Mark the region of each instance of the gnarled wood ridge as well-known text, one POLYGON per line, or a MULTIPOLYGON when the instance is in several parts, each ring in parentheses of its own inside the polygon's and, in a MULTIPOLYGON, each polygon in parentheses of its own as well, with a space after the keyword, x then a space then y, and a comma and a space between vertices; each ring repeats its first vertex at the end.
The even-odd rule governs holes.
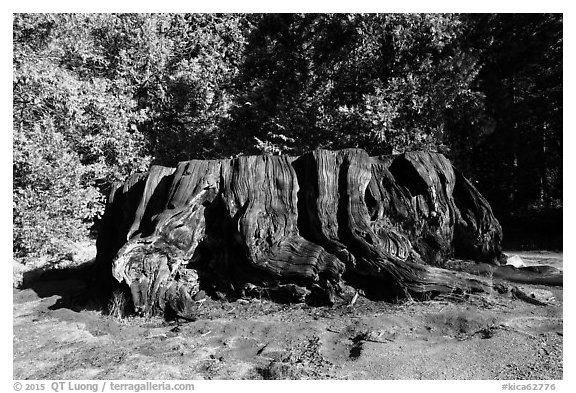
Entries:
POLYGON ((153 166, 147 174, 134 175, 111 192, 98 241, 98 264, 130 287, 135 307, 146 314, 169 310, 181 315, 192 314, 195 301, 205 293, 228 298, 243 296, 267 296, 285 301, 324 304, 346 298, 354 287, 375 298, 392 299, 407 296, 419 297, 459 291, 483 291, 487 285, 472 276, 446 269, 446 261, 452 257, 498 264, 501 253, 502 231, 487 202, 467 179, 441 154, 416 152, 393 156, 370 157, 363 149, 348 149, 339 151, 317 150, 298 157, 282 156, 249 156, 217 160, 193 160, 180 163, 177 168, 153 166))

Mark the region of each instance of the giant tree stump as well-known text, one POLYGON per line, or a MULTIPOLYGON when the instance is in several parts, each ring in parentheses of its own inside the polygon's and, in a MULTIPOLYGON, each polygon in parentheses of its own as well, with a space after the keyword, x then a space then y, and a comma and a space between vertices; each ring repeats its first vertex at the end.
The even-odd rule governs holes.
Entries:
POLYGON ((177 168, 153 166, 147 174, 136 174, 111 191, 98 241, 98 266, 112 273, 115 280, 129 285, 135 307, 147 314, 169 310, 181 315, 192 314, 195 302, 202 293, 229 298, 250 295, 266 295, 281 301, 329 303, 346 292, 346 288, 355 287, 376 298, 389 299, 411 296, 418 297, 456 291, 477 291, 483 289, 483 283, 446 269, 445 261, 452 257, 495 263, 501 258, 501 228, 488 203, 465 177, 441 154, 417 152, 394 156, 371 157, 359 148, 337 151, 317 150, 298 157, 280 156, 249 156, 218 160, 194 160, 180 163, 177 168))

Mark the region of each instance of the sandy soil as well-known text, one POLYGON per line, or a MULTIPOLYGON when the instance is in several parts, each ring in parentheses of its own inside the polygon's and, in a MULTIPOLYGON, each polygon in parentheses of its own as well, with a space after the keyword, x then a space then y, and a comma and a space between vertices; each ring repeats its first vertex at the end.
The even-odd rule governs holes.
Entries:
POLYGON ((537 251, 503 251, 507 256, 518 255, 524 262, 527 266, 542 265, 548 265, 563 270, 563 252, 537 251))
POLYGON ((13 289, 14 360, 13 379, 366 379, 562 379, 563 299, 561 287, 522 286, 525 291, 548 295, 548 306, 539 306, 499 294, 470 298, 461 302, 434 301, 391 304, 376 302, 360 297, 353 306, 311 307, 304 305, 283 305, 256 299, 225 303, 207 299, 199 308, 197 321, 184 323, 166 322, 159 318, 147 319, 137 317, 119 319, 85 308, 77 310, 69 300, 86 288, 80 280, 70 279, 43 283, 27 290, 13 289))

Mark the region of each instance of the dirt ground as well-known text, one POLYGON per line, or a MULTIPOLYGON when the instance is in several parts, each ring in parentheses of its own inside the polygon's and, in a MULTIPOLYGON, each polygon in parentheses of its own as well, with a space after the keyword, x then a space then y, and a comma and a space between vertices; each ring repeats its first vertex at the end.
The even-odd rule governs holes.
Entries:
MULTIPOLYGON (((531 304, 507 295, 494 294, 455 302, 437 300, 422 302, 407 301, 400 304, 377 303, 360 296, 353 306, 313 307, 305 305, 283 305, 257 299, 225 303, 207 299, 200 307, 197 321, 183 323, 166 322, 159 318, 146 319, 137 317, 119 319, 88 309, 74 311, 64 300, 72 293, 83 289, 82 281, 73 279, 45 282, 30 289, 13 289, 13 379, 375 379, 563 379, 563 293, 561 287, 521 286, 527 293, 536 292, 547 299, 547 306, 531 304)), ((562 254, 532 253, 520 256, 526 261, 531 258, 532 264, 550 264, 561 268, 562 254)))
POLYGON ((563 252, 536 251, 504 251, 507 256, 518 255, 523 261, 527 266, 540 265, 546 265, 554 267, 563 270, 563 252))

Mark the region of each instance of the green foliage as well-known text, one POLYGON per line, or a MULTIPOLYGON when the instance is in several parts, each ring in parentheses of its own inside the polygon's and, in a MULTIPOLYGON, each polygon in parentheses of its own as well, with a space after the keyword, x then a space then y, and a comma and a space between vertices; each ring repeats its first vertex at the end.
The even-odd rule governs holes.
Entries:
MULTIPOLYGON (((151 149, 158 163, 173 165, 179 161, 192 157, 203 158, 213 158, 222 153, 218 141, 223 123, 227 120, 232 102, 232 80, 238 72, 238 65, 242 59, 247 23, 239 15, 207 15, 203 14, 177 15, 155 15, 148 20, 151 25, 149 42, 154 42, 155 47, 164 49, 154 56, 154 63, 147 67, 145 73, 151 75, 143 81, 138 82, 139 88, 137 93, 138 101, 148 114, 148 119, 143 125, 143 129, 149 140, 151 149)), ((142 56, 142 50, 135 49, 134 59, 142 56)))
POLYGON ((485 191, 498 213, 549 208, 562 205, 562 15, 348 14, 15 14, 13 21, 13 100, 14 251, 17 256, 66 253, 66 243, 84 237, 103 211, 104 200, 112 182, 125 179, 131 172, 146 170, 150 163, 169 165, 192 158, 213 158, 255 153, 296 154, 319 147, 334 149, 360 146, 375 155, 421 149, 445 152, 485 191))
POLYGON ((82 179, 86 172, 77 155, 71 152, 62 135, 46 124, 42 126, 37 126, 25 133, 16 133, 14 140, 14 221, 13 243, 16 256, 31 255, 40 253, 59 254, 65 253, 69 242, 82 239, 88 223, 102 212, 103 196, 93 187, 86 187, 82 179))
POLYGON ((455 150, 457 160, 478 183, 480 188, 492 202, 499 217, 536 214, 550 208, 562 208, 562 115, 563 111, 562 92, 562 14, 495 14, 470 16, 467 45, 473 45, 481 55, 482 68, 477 78, 478 89, 486 95, 484 116, 490 119, 489 127, 480 133, 469 130, 455 146, 468 146, 468 149, 455 150))
POLYGON ((267 15, 261 16, 250 38, 240 80, 245 89, 239 96, 234 114, 234 128, 243 130, 242 135, 249 134, 261 141, 271 143, 280 135, 297 141, 283 150, 299 152, 321 146, 326 148, 363 147, 373 153, 399 152, 417 149, 445 150, 444 139, 448 126, 457 121, 463 121, 468 108, 482 106, 482 95, 472 89, 479 68, 476 54, 459 48, 464 29, 459 17, 454 15, 415 14, 371 15, 322 15, 267 15))
MULTIPOLYGON (((42 253, 65 254, 68 243, 86 236, 88 229, 103 212, 104 198, 101 191, 113 181, 122 179, 133 170, 147 168, 147 158, 144 153, 145 136, 137 132, 137 124, 144 118, 137 108, 130 88, 123 80, 106 79, 107 65, 102 48, 92 37, 86 25, 91 23, 86 16, 64 15, 16 15, 14 19, 14 67, 13 72, 14 116, 13 120, 14 232, 14 251, 17 256, 42 253)), ((95 28, 102 22, 97 16, 95 28)))
POLYGON ((217 155, 216 136, 231 104, 230 83, 241 57, 244 39, 242 18, 232 15, 54 14, 15 14, 13 26, 14 36, 13 78, 14 109, 14 250, 16 255, 32 255, 40 253, 67 253, 63 244, 85 236, 88 229, 103 212, 105 195, 112 182, 125 179, 131 172, 146 170, 151 161, 169 165, 191 157, 208 157, 217 155))

